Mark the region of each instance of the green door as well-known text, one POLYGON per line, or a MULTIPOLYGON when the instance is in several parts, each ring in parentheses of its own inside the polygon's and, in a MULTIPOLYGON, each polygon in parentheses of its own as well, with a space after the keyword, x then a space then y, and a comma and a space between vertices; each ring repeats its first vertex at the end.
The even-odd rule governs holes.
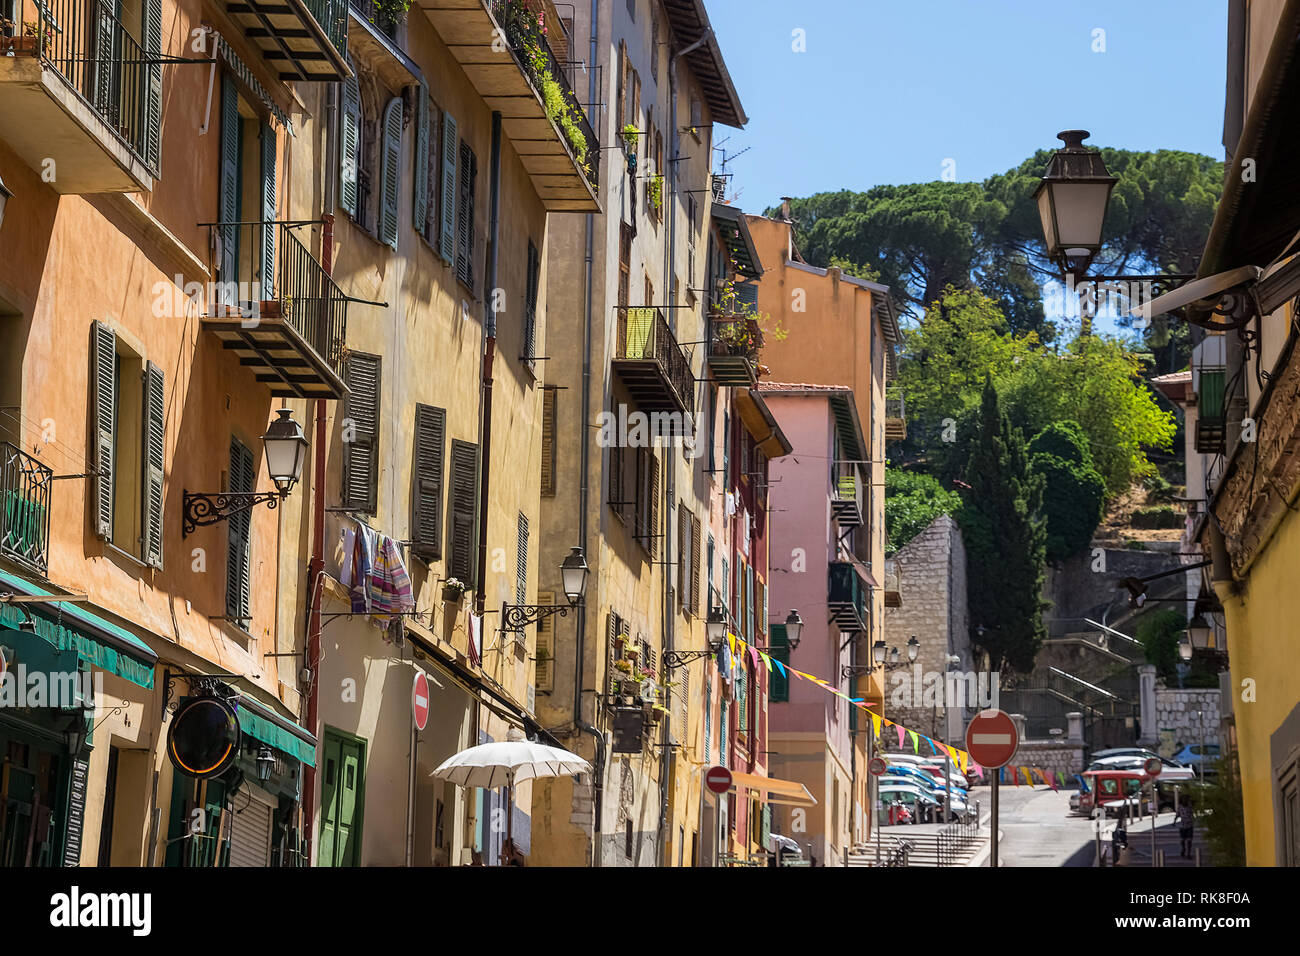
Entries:
POLYGON ((364 791, 365 741, 327 727, 323 743, 324 761, 321 804, 322 820, 317 863, 321 866, 356 866, 360 864, 364 791))

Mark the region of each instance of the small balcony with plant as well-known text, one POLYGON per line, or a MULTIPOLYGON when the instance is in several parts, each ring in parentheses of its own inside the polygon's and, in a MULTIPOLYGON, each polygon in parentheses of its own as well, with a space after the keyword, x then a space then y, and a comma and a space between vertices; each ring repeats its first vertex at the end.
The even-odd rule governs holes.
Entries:
POLYGON ((0 16, 0 138, 54 189, 63 195, 150 191, 159 172, 163 62, 160 0, 143 0, 131 14, 105 0, 12 0, 7 6, 10 16, 0 16))
POLYGON ((627 388, 640 411, 647 413, 674 413, 676 417, 664 423, 670 428, 686 427, 685 416, 694 415, 694 377, 689 360, 674 336, 660 309, 652 307, 619 307, 617 311, 616 334, 612 362, 613 368, 627 388))
POLYGON ((574 88, 576 65, 557 56, 550 40, 553 35, 563 50, 568 42, 559 42, 565 28, 551 0, 458 0, 453 4, 422 5, 422 9, 489 108, 502 114, 503 133, 510 140, 547 211, 599 212, 598 187, 600 144, 574 88))
POLYGON ((707 364, 718 386, 750 387, 768 370, 759 361, 768 331, 777 342, 785 338, 785 331, 779 324, 768 330, 769 317, 757 310, 757 285, 753 283, 737 284, 730 279, 723 282, 710 309, 711 339, 707 364))
POLYGON ((50 506, 53 471, 9 442, 0 442, 0 555, 43 575, 47 573, 49 556, 50 506))
POLYGON ((885 441, 903 441, 906 437, 906 424, 904 399, 901 393, 894 393, 887 396, 885 400, 885 441))
POLYGON ((351 75, 347 62, 349 0, 223 0, 220 4, 252 45, 259 50, 270 68, 284 81, 333 82, 345 79, 351 75))
POLYGON ((828 586, 828 608, 831 619, 843 633, 860 632, 869 630, 868 588, 856 565, 851 562, 839 561, 829 563, 828 586))
POLYGON ((258 381, 267 384, 275 397, 338 399, 347 392, 340 374, 349 300, 295 233, 293 224, 276 222, 206 223, 214 235, 214 247, 219 250, 216 295, 201 323, 204 330, 212 333, 246 366, 252 368, 258 381))
POLYGON ((864 521, 864 477, 858 463, 840 461, 833 463, 830 495, 833 515, 842 528, 860 527, 864 521))

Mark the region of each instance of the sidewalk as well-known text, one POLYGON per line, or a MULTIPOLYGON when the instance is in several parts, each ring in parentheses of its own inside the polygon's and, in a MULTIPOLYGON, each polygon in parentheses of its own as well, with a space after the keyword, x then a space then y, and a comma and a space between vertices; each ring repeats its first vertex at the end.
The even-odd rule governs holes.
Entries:
MULTIPOLYGON (((1200 825, 1194 830, 1193 853, 1189 859, 1180 856, 1181 843, 1176 823, 1170 814, 1162 814, 1157 820, 1155 831, 1155 851, 1164 853, 1164 864, 1165 868, 1184 867, 1191 868, 1196 866, 1195 850, 1200 849, 1201 866, 1210 866, 1208 849, 1203 840, 1200 825)), ((1152 828, 1149 817, 1130 824, 1128 828, 1129 866, 1150 868, 1152 864, 1152 828)), ((1114 822, 1110 822, 1102 829, 1103 861, 1105 866, 1110 866, 1111 835, 1115 827, 1114 822)))

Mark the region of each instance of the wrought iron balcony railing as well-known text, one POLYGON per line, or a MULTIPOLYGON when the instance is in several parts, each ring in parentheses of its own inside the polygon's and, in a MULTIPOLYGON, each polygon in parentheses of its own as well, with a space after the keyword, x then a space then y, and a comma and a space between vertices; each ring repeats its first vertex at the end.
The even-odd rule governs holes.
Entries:
POLYGON ((7 441, 0 445, 0 553, 44 574, 48 568, 50 495, 54 471, 7 441))
POLYGON ((617 369, 641 409, 647 412, 666 411, 694 415, 694 376, 689 362, 665 320, 662 311, 653 307, 619 307, 617 311, 617 336, 613 357, 617 369))

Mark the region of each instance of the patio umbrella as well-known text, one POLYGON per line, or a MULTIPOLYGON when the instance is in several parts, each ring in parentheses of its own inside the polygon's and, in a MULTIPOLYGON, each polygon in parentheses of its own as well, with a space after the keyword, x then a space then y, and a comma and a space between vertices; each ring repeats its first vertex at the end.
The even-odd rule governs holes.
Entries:
POLYGON ((573 775, 592 772, 588 761, 566 750, 527 740, 518 728, 511 728, 505 740, 473 746, 450 757, 431 773, 431 777, 447 780, 459 786, 492 789, 502 786, 509 787, 507 811, 507 840, 512 841, 513 788, 516 783, 538 778, 573 775))

